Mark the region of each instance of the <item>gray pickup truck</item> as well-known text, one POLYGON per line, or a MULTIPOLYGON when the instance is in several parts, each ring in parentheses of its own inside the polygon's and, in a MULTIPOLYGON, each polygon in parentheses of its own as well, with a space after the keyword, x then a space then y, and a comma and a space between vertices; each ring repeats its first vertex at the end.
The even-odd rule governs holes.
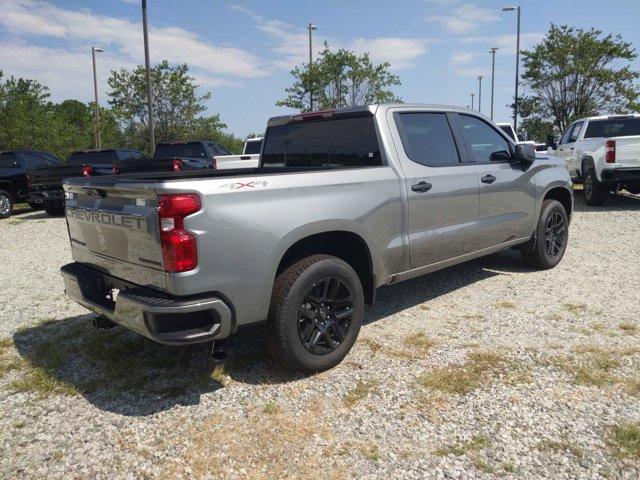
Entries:
POLYGON ((529 265, 542 269, 554 268, 565 252, 573 203, 571 180, 564 160, 548 155, 536 157, 531 146, 515 144, 499 128, 474 111, 452 107, 402 104, 372 106, 276 117, 269 120, 258 169, 182 172, 67 179, 65 183, 67 222, 74 262, 62 267, 67 296, 120 325, 167 345, 222 340, 244 326, 265 323, 267 349, 284 365, 297 370, 318 371, 338 364, 354 344, 364 317, 364 305, 374 303, 376 289, 507 248, 518 248, 529 265))

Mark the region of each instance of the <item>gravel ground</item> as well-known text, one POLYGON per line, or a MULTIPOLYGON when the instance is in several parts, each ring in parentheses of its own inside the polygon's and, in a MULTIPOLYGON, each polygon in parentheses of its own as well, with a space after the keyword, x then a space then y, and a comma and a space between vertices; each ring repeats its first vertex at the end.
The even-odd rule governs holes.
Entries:
POLYGON ((210 365, 206 347, 173 348, 160 346, 118 328, 106 331, 91 330, 88 311, 65 299, 57 268, 71 259, 64 220, 47 218, 42 212, 24 212, 0 224, 0 478, 448 478, 637 478, 640 474, 640 316, 638 308, 640 301, 640 198, 618 196, 599 209, 586 207, 578 193, 568 249, 562 263, 552 271, 536 272, 523 267, 516 252, 508 251, 380 290, 377 305, 368 309, 359 340, 345 362, 333 370, 305 378, 282 370, 265 356, 258 331, 249 331, 231 340, 229 361, 223 368, 210 365))

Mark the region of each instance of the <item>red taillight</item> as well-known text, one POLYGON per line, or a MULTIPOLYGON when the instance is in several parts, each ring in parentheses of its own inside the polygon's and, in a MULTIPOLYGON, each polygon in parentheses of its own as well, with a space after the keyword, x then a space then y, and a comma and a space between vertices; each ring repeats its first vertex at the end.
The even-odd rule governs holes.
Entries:
POLYGON ((82 175, 85 177, 90 177, 92 173, 92 167, 89 165, 85 165, 87 164, 83 165, 82 166, 82 175))
POLYGON ((608 163, 615 163, 616 161, 616 145, 615 140, 607 140, 605 144, 605 162, 608 163))
POLYGON ((185 217, 201 209, 201 200, 197 194, 172 194, 159 196, 159 219, 163 259, 165 271, 174 273, 192 270, 197 266, 197 247, 195 235, 184 229, 183 222, 185 217))
POLYGON ((322 118, 331 118, 334 114, 334 110, 320 110, 318 111, 309 112, 292 115, 292 120, 297 121, 322 118))
POLYGON ((173 171, 181 171, 182 163, 183 162, 179 159, 173 159, 172 161, 172 165, 173 171))

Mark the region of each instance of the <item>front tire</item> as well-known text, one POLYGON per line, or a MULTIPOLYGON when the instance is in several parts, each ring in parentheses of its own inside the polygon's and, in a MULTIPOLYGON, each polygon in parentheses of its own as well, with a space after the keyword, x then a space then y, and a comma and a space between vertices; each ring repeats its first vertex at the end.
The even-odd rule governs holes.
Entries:
POLYGON ((8 192, 4 190, 0 190, 0 219, 4 219, 9 217, 12 215, 13 211, 14 204, 13 200, 11 196, 8 192))
POLYGON ((540 216, 536 228, 536 242, 533 250, 522 252, 523 260, 532 267, 543 270, 550 269, 556 266, 561 260, 566 250, 568 242, 568 229, 569 223, 567 214, 561 203, 556 200, 545 200, 542 206, 540 216))
POLYGON ((604 202, 608 193, 608 189, 606 185, 598 181, 595 170, 592 166, 585 171, 583 182, 584 195, 585 203, 590 206, 601 206, 604 202))
POLYGON ((297 261, 277 276, 274 286, 266 331, 267 348, 272 357, 284 366, 294 371, 315 372, 331 368, 339 364, 351 349, 357 338, 364 315, 364 296, 360 279, 351 266, 339 258, 327 255, 313 255, 297 261))

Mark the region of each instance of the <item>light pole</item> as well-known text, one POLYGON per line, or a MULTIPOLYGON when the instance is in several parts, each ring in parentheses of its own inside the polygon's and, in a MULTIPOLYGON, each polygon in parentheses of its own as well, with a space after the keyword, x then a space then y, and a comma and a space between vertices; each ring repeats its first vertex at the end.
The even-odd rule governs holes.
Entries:
POLYGON ((482 82, 483 76, 481 75, 477 77, 479 83, 478 90, 478 111, 481 112, 481 102, 482 86, 482 82))
POLYGON ((490 119, 493 120, 494 114, 494 96, 495 74, 495 56, 498 49, 497 47, 490 48, 490 52, 492 55, 492 62, 491 85, 491 98, 490 115, 490 119))
POLYGON ((313 56, 312 55, 312 31, 317 30, 317 26, 316 26, 309 22, 307 26, 308 30, 309 40, 309 89, 310 111, 313 111, 313 92, 312 69, 313 56))
POLYGON ((94 88, 95 102, 95 122, 94 141, 96 149, 101 149, 100 119, 98 100, 97 78, 96 71, 96 53, 104 52, 103 49, 92 46, 91 49, 92 53, 93 73, 94 88))
POLYGON ((474 98, 475 94, 473 93, 469 94, 471 95, 471 108, 473 111, 474 107, 474 98))
POLYGON ((521 6, 509 6, 502 9, 504 11, 517 11, 517 26, 516 49, 516 67, 515 88, 514 111, 514 130, 518 131, 517 130, 518 103, 519 70, 519 62, 520 40, 520 30, 521 6))
POLYGON ((147 90, 148 110, 149 122, 148 120, 150 139, 150 156, 154 155, 155 145, 154 130, 153 107, 153 98, 151 82, 150 65, 149 52, 148 35, 147 12, 147 0, 142 0, 143 33, 144 43, 145 63, 147 90))

